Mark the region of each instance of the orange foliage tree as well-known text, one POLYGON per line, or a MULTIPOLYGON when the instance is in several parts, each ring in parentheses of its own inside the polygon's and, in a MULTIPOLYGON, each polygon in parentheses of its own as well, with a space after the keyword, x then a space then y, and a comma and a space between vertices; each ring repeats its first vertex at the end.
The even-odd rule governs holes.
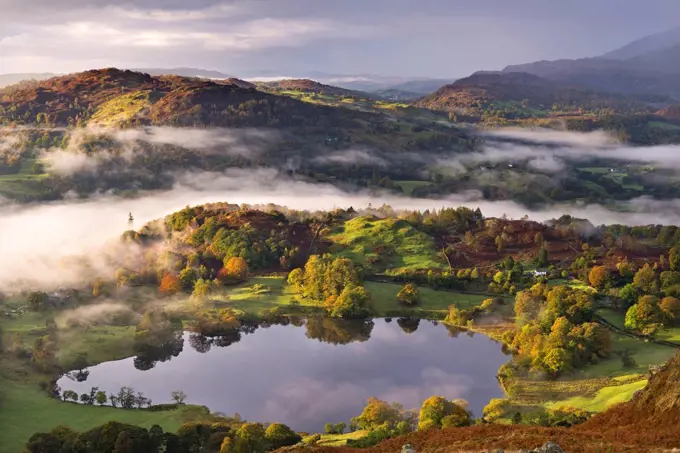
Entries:
POLYGON ((225 261, 225 266, 219 271, 217 277, 222 283, 243 281, 247 279, 249 271, 248 265, 244 259, 240 257, 232 257, 225 261))
POLYGON ((609 272, 605 266, 594 266, 591 270, 588 277, 590 283, 594 288, 601 289, 605 287, 609 279, 609 272))
POLYGON ((162 294, 169 295, 178 293, 181 289, 181 283, 179 277, 173 274, 167 273, 162 278, 159 286, 159 290, 162 294))

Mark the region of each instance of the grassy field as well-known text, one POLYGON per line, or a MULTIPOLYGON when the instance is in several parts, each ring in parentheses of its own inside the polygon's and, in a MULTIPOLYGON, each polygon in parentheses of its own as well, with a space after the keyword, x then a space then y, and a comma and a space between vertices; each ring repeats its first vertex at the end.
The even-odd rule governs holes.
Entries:
MULTIPOLYGON (((624 329, 625 318, 625 314, 608 308, 597 309, 597 314, 615 326, 624 329)), ((657 335, 655 339, 674 342, 680 344, 680 327, 675 327, 673 328, 668 328, 662 329, 657 335)))
POLYGON ((444 267, 444 258, 437 253, 434 241, 431 237, 417 230, 405 221, 397 219, 373 219, 365 217, 358 217, 348 221, 341 227, 336 230, 327 238, 335 243, 331 248, 331 252, 337 255, 346 257, 357 263, 362 263, 377 270, 389 268, 394 269, 417 269, 440 268, 444 267))
POLYGON ((488 296, 466 294, 444 291, 436 291, 427 287, 420 287, 421 303, 413 308, 405 307, 397 301, 397 294, 401 288, 399 284, 371 282, 365 284, 367 290, 371 294, 373 307, 378 316, 384 316, 392 312, 398 311, 405 314, 411 312, 415 312, 421 314, 424 312, 431 313, 435 317, 440 317, 446 314, 450 305, 455 305, 462 309, 468 309, 480 304, 488 296))
POLYGON ((184 408, 170 411, 153 412, 149 411, 116 409, 108 407, 87 406, 63 402, 50 398, 35 386, 5 378, 0 378, 0 385, 2 389, 2 398, 0 414, 0 453, 16 453, 21 450, 30 436, 35 432, 48 431, 58 425, 66 425, 78 431, 84 431, 111 421, 117 421, 142 426, 148 428, 155 424, 174 432, 181 424, 183 419, 188 413, 184 408))
POLYGON ((36 162, 36 159, 26 159, 22 161, 20 173, 12 174, 0 175, 0 194, 12 198, 20 199, 24 196, 36 196, 41 194, 40 186, 40 182, 48 176, 46 173, 38 174, 34 173, 33 166, 36 162))
MULTIPOLYGON (((364 284, 371 297, 371 303, 377 317, 384 317, 397 312, 401 315, 413 314, 422 317, 440 318, 446 314, 449 306, 453 304, 463 309, 467 309, 480 304, 488 296, 465 294, 446 291, 436 291, 427 287, 420 287, 421 303, 414 307, 406 307, 398 302, 396 297, 402 285, 394 283, 369 282, 364 284)), ((254 314, 258 314, 265 310, 279 307, 282 314, 296 314, 295 310, 291 308, 289 304, 291 300, 297 300, 300 306, 310 308, 319 306, 310 300, 301 298, 287 285, 284 277, 256 277, 250 279, 247 283, 230 288, 222 294, 210 297, 216 306, 229 307, 254 314), (263 288, 256 289, 255 285, 259 285, 263 288)))
MULTIPOLYGON (((347 433, 339 435, 323 434, 319 440, 316 445, 321 446, 338 447, 346 445, 348 440, 355 440, 359 439, 363 437, 367 434, 367 431, 361 430, 356 431, 347 433)), ((315 436, 310 436, 303 439, 304 442, 308 442, 315 436)))
POLYGON ((546 407, 550 409, 556 409, 562 407, 568 407, 582 409, 591 412, 600 412, 605 410, 613 405, 630 400, 633 396, 635 392, 643 388, 647 385, 648 380, 644 379, 639 379, 639 376, 633 376, 633 381, 617 385, 604 387, 597 391, 594 395, 582 396, 576 396, 562 401, 551 403, 547 403, 546 407))

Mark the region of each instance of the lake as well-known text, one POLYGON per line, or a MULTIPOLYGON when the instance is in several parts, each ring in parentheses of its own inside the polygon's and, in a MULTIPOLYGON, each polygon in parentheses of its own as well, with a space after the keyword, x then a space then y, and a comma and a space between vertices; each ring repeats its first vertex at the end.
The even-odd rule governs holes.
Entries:
POLYGON ((399 402, 407 408, 419 408, 423 400, 433 395, 441 395, 449 399, 462 398, 468 401, 476 417, 491 398, 502 397, 503 393, 495 376, 498 368, 510 358, 501 351, 501 345, 482 335, 462 332, 428 321, 401 319, 356 323, 325 318, 311 318, 296 325, 272 325, 241 336, 240 341, 207 338, 186 332, 180 340, 181 352, 167 360, 142 366, 132 358, 103 363, 88 369, 90 375, 85 382, 77 382, 66 375, 57 382, 62 389, 85 393, 94 385, 111 394, 128 385, 157 404, 171 402, 170 393, 182 389, 188 396, 186 403, 208 406, 213 411, 231 415, 235 413, 248 420, 285 423, 295 430, 314 432, 322 431, 324 423, 346 421, 360 414, 368 397, 373 396, 389 402, 399 402))

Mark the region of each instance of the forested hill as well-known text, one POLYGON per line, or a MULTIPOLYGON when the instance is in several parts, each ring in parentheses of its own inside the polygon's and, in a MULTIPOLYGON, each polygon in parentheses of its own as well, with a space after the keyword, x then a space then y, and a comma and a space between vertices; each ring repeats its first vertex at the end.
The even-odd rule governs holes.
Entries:
POLYGON ((644 99, 575 86, 543 78, 529 73, 511 72, 479 72, 441 88, 434 93, 416 102, 417 106, 437 110, 466 113, 475 116, 492 106, 499 108, 516 107, 519 114, 525 113, 530 116, 541 110, 571 110, 575 112, 592 111, 607 109, 627 113, 650 111, 650 101, 660 101, 660 99, 644 99))
POLYGON ((220 82, 175 76, 151 76, 145 73, 109 68, 53 78, 45 81, 25 82, 0 90, 0 123, 19 124, 37 124, 53 126, 86 125, 142 126, 147 125, 250 127, 329 126, 353 128, 358 119, 370 120, 370 114, 309 104, 289 98, 266 93, 234 83, 220 82))
POLYGON ((258 84, 265 90, 272 90, 273 92, 290 90, 322 94, 329 94, 335 96, 352 96, 369 97, 368 93, 323 84, 313 80, 307 79, 287 79, 279 81, 262 83, 258 84))

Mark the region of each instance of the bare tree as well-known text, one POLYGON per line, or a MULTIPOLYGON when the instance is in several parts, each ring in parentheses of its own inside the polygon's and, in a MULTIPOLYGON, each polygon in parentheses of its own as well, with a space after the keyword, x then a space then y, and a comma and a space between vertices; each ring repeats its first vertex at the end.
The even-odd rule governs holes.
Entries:
POLYGON ((183 391, 179 390, 171 392, 171 396, 174 401, 178 404, 184 404, 185 400, 186 400, 187 396, 183 391))

